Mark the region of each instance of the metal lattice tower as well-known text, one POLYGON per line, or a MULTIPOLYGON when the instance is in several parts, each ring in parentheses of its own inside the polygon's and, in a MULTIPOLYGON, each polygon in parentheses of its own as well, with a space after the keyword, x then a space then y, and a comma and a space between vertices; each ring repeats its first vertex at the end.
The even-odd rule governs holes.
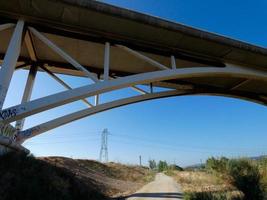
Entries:
POLYGON ((106 129, 104 129, 102 133, 101 145, 100 156, 99 160, 102 162, 108 162, 108 130, 106 129))

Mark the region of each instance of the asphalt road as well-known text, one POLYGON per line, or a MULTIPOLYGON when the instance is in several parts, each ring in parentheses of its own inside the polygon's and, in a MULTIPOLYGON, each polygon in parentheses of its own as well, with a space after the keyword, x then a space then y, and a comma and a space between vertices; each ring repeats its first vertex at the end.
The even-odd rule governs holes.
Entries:
POLYGON ((176 200, 183 199, 183 195, 182 194, 179 186, 172 178, 161 173, 160 173, 158 174, 157 174, 154 181, 146 185, 138 191, 135 193, 126 198, 126 200, 176 200))

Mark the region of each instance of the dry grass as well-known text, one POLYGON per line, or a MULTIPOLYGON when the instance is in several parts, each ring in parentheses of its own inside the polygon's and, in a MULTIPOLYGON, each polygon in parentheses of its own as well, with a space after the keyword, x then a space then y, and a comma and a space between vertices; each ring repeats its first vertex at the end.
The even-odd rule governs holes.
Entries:
POLYGON ((185 193, 213 193, 227 192, 227 194, 234 197, 238 197, 243 196, 242 193, 237 190, 232 185, 228 183, 227 179, 225 176, 224 178, 212 175, 205 172, 197 171, 183 171, 181 172, 173 172, 172 175, 175 179, 181 185, 182 189, 185 193))
POLYGON ((145 184, 149 182, 153 179, 155 175, 152 171, 145 167, 142 167, 134 165, 124 165, 119 163, 115 163, 111 162, 112 163, 107 163, 107 166, 111 168, 114 174, 114 177, 122 180, 135 182, 143 184, 145 184))
POLYGON ((220 178, 212 175, 205 172, 190 172, 185 171, 183 172, 176 172, 175 175, 176 180, 180 183, 182 187, 185 192, 192 192, 215 191, 220 191, 233 190, 234 188, 229 184, 225 181, 224 181, 220 178))
POLYGON ((43 158, 39 158, 53 165, 64 168, 68 170, 73 172, 76 176, 84 182, 92 181, 101 188, 104 194, 111 197, 115 197, 128 194, 134 192, 154 178, 154 174, 148 168, 137 166, 133 166, 125 165, 118 163, 114 163, 112 162, 105 164, 92 160, 74 159, 62 157, 47 157, 43 158))

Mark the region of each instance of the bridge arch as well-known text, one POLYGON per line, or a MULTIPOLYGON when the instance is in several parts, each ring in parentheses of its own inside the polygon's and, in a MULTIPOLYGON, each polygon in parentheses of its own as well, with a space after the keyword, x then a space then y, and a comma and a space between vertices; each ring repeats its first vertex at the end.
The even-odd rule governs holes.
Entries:
POLYGON ((172 97, 183 96, 201 95, 216 96, 228 97, 256 103, 262 105, 266 106, 266 102, 260 99, 256 99, 251 97, 240 94, 234 94, 224 93, 217 91, 209 91, 198 93, 191 91, 183 90, 185 91, 179 90, 181 91, 175 90, 166 91, 155 93, 135 96, 116 100, 89 108, 78 111, 49 121, 33 127, 23 131, 18 132, 18 141, 23 142, 26 140, 48 131, 59 127, 69 123, 101 112, 119 107, 132 104, 156 99, 172 97))

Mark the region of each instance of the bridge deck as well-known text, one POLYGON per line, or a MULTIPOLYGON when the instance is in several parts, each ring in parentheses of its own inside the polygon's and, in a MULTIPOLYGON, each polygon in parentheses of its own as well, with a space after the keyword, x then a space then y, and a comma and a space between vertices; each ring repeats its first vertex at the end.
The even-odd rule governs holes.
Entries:
MULTIPOLYGON (((174 55, 176 59, 177 68, 181 68, 198 66, 214 66, 223 67, 225 63, 231 63, 249 67, 250 68, 258 68, 265 71, 267 62, 267 49, 263 48, 197 29, 151 16, 93 1, 81 0, 60 0, 56 1, 38 0, 10 0, 6 1, 0 1, 0 23, 14 22, 18 19, 24 19, 27 26, 33 26, 63 49, 87 69, 101 76, 103 72, 104 42, 108 41, 111 42, 111 60, 110 67, 111 75, 116 76, 122 76, 158 70, 156 67, 138 58, 113 45, 116 44, 122 44, 140 52, 145 55, 167 66, 171 65, 170 55, 174 55)), ((246 82, 246 79, 209 77, 210 78, 192 78, 178 81, 174 80, 167 82, 176 84, 187 83, 200 86, 211 87, 218 87, 222 89, 236 89, 238 85, 238 90, 260 94, 266 94, 267 88, 261 81, 250 81, 246 82)), ((52 51, 36 37, 32 36, 32 38, 39 64, 48 64, 50 70, 56 73, 68 74, 78 76, 84 76, 83 72, 76 69, 52 51)), ((12 30, 11 29, 0 32, 0 56, 3 57, 8 44, 8 40, 11 36, 12 30)), ((18 65, 22 63, 32 63, 24 43, 18 65)), ((174 87, 174 85, 166 85, 164 82, 164 87, 174 87)))

